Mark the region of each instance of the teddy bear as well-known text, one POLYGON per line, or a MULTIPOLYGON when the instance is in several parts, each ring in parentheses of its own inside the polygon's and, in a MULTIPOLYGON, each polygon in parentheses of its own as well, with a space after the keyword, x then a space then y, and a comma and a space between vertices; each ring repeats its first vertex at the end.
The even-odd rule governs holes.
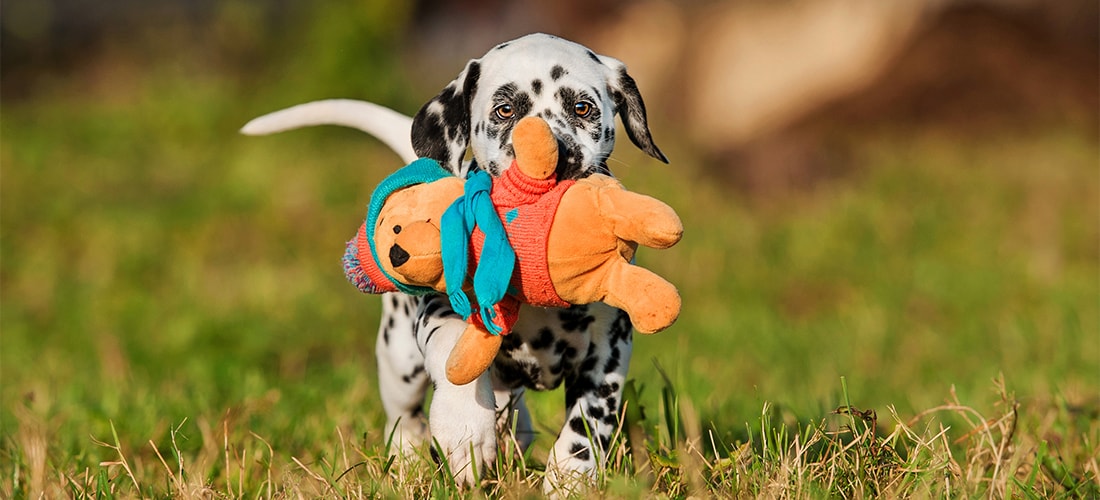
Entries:
POLYGON ((539 117, 525 117, 512 130, 516 162, 497 179, 478 171, 462 181, 430 159, 420 159, 387 177, 372 194, 365 222, 347 246, 343 263, 349 280, 363 292, 446 293, 454 309, 470 322, 448 359, 447 378, 458 386, 472 381, 487 369, 501 347, 501 336, 510 332, 521 302, 543 307, 564 307, 601 301, 626 311, 638 332, 649 334, 664 330, 677 319, 682 304, 675 286, 651 271, 632 263, 638 244, 659 249, 671 247, 682 238, 683 227, 673 208, 651 197, 628 191, 614 178, 598 173, 579 180, 557 180, 558 144, 548 124, 539 117))

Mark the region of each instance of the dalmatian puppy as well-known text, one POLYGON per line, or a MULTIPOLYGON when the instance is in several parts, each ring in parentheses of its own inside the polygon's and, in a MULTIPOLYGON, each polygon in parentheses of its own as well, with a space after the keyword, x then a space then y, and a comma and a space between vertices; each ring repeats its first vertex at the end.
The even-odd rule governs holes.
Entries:
MULTIPOLYGON (((407 452, 433 440, 432 455, 447 461, 458 482, 468 484, 496 458, 500 439, 513 439, 523 449, 535 438, 524 400, 525 389, 548 390, 565 383, 566 420, 548 457, 545 486, 547 492, 587 482, 602 466, 619 416, 622 392, 632 350, 632 327, 626 313, 602 304, 556 309, 524 307, 512 334, 507 336, 490 370, 472 383, 459 387, 448 382, 445 371, 447 357, 466 324, 442 295, 417 297, 391 293, 383 298, 383 313, 377 343, 380 391, 387 418, 386 432, 407 452), (428 386, 435 387, 425 426, 423 407, 428 386)), ((241 131, 248 134, 265 134, 306 125, 337 124, 357 127, 383 140, 407 162, 419 157, 431 157, 458 176, 477 168, 496 176, 512 165, 511 129, 524 116, 539 115, 549 123, 559 143, 558 178, 581 178, 594 173, 610 174, 607 163, 615 142, 614 116, 618 114, 631 141, 650 156, 668 163, 651 138, 641 94, 622 63, 567 40, 544 34, 533 34, 496 46, 480 58, 469 61, 457 77, 411 119, 389 109, 361 101, 333 100, 304 104, 255 119, 241 131)))

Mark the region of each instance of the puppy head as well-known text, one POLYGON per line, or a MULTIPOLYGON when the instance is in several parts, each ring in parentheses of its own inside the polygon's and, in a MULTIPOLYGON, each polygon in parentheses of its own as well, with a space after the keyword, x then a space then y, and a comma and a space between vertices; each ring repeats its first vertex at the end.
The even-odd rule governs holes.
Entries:
POLYGON ((445 210, 463 191, 463 182, 454 176, 423 184, 418 184, 393 192, 386 200, 378 216, 374 232, 375 246, 379 263, 384 271, 404 284, 434 288, 438 291, 445 290, 442 261, 439 222, 445 210))
POLYGON ((560 152, 557 170, 559 178, 580 178, 596 172, 608 172, 606 162, 613 149, 615 132, 614 116, 618 114, 631 141, 650 156, 667 163, 666 159, 654 143, 648 128, 645 106, 635 83, 619 60, 596 54, 581 45, 550 35, 533 34, 499 45, 479 59, 471 60, 460 74, 440 94, 424 105, 414 118, 412 133, 413 148, 418 155, 435 159, 451 171, 459 172, 467 148, 471 146, 477 166, 495 176, 510 166, 515 157, 510 134, 517 121, 527 116, 540 116, 548 122, 558 141, 560 152))

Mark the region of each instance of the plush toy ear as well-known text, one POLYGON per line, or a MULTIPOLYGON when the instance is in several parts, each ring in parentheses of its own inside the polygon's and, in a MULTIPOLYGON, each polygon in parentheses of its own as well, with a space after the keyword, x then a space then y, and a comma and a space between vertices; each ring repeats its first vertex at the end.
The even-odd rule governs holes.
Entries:
POLYGON ((602 63, 609 68, 608 87, 618 113, 628 136, 637 147, 652 157, 668 164, 667 159, 653 141, 648 125, 645 105, 634 79, 628 74, 625 64, 618 60, 607 56, 597 56, 602 63))
POLYGON ((480 60, 471 60, 460 74, 435 97, 424 105, 413 119, 411 138, 414 151, 420 157, 432 158, 453 173, 458 173, 470 140, 470 102, 476 91, 480 75, 480 60))

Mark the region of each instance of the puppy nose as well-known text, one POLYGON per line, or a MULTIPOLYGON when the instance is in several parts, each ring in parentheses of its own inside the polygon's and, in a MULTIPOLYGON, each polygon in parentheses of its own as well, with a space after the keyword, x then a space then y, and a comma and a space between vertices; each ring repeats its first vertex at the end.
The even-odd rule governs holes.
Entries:
POLYGON ((389 258, 392 265, 395 268, 399 267, 408 261, 410 257, 409 253, 399 246, 395 245, 390 248, 389 254, 389 258))

